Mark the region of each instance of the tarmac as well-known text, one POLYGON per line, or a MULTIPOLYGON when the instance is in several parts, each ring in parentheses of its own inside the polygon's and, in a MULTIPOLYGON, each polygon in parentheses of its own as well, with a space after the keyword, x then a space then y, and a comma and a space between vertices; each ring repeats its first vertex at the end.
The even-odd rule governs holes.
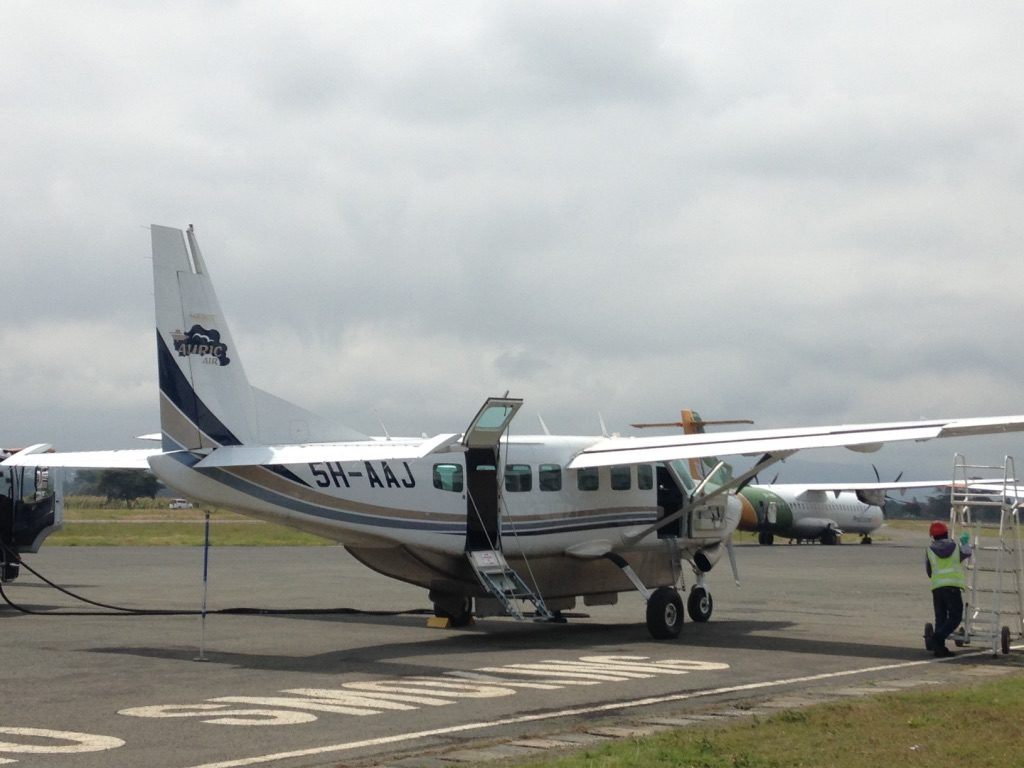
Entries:
POLYGON ((5 662, 0 701, 0 765, 68 768, 138 766, 200 768, 388 765, 419 768, 525 757, 710 721, 726 722, 842 698, 1020 673, 1024 665, 1020 650, 993 656, 989 648, 963 647, 953 659, 937 660, 924 650, 922 633, 932 614, 922 540, 883 529, 875 544, 736 546, 742 586, 736 588, 726 562, 709 575, 715 610, 709 623, 686 622, 680 639, 656 642, 648 636, 640 596, 622 593, 618 605, 575 609, 565 625, 489 617, 462 629, 429 629, 426 591, 368 571, 339 547, 211 548, 206 583, 200 548, 45 548, 25 562, 54 583, 98 604, 131 608, 134 614, 80 602, 28 574, 3 589, 8 599, 33 613, 0 606, 5 662))

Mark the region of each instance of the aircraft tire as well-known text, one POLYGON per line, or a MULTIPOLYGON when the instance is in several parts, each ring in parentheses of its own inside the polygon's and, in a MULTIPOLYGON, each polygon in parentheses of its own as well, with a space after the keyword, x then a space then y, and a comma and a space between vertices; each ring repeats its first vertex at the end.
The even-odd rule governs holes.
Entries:
POLYGON ((1001 651, 1004 656, 1010 653, 1010 644, 1011 634, 1008 626, 1002 626, 1000 636, 1001 644, 1001 651))
POLYGON ((682 600, 676 590, 670 587, 658 587, 647 601, 646 619, 649 632, 654 639, 673 639, 679 636, 682 628, 684 615, 682 600))
POLYGON ((758 541, 759 545, 768 546, 773 544, 774 540, 774 536, 772 532, 763 530, 758 533, 758 541))
POLYGON ((831 546, 839 544, 839 538, 833 529, 829 528, 822 533, 820 540, 822 544, 831 546))
POLYGON ((925 623, 924 632, 925 650, 932 651, 933 649, 934 628, 932 622, 925 623))
POLYGON ((710 619, 713 609, 713 599, 710 593, 706 588, 694 586, 691 590, 687 602, 687 611, 694 622, 705 622, 710 619))

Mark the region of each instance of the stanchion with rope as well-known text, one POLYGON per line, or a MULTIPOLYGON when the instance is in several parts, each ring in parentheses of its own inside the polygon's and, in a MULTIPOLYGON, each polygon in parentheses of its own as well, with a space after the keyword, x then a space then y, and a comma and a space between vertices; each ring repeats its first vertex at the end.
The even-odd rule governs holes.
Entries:
POLYGON ((201 619, 200 652, 198 656, 194 658, 195 661, 204 662, 209 661, 205 654, 205 637, 207 610, 208 588, 208 571, 210 540, 210 522, 211 514, 209 510, 205 510, 204 537, 203 574, 203 590, 202 594, 201 619))

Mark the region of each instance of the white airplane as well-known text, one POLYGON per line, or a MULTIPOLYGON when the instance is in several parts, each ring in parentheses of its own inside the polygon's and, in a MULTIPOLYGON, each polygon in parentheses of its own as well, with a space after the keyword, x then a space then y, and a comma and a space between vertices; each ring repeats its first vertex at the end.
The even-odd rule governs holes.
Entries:
MULTIPOLYGON (((477 616, 505 613, 521 618, 531 602, 535 618, 556 620, 580 598, 587 605, 613 604, 621 592, 635 590, 646 600, 647 627, 655 638, 677 637, 683 622, 682 589, 685 565, 696 575, 686 605, 694 620, 707 621, 713 605, 704 576, 722 556, 741 517, 742 501, 735 491, 760 471, 801 449, 842 446, 869 452, 886 442, 975 435, 1024 430, 1024 415, 651 437, 511 436, 505 432, 523 401, 505 396, 488 398, 463 432, 424 438, 373 437, 330 423, 250 385, 193 231, 151 227, 155 285, 162 449, 52 454, 40 460, 50 466, 147 467, 180 495, 336 539, 364 564, 380 573, 427 588, 436 614, 457 625, 477 616), (761 456, 752 468, 721 484, 693 479, 687 460, 736 454, 761 456)), ((13 464, 31 464, 40 445, 6 461, 13 464)))

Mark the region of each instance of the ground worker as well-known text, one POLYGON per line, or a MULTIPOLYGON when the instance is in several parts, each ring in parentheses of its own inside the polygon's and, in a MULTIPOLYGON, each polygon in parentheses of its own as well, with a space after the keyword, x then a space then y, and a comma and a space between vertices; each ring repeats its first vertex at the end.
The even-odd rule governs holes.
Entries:
POLYGON ((968 543, 969 538, 965 533, 960 544, 950 539, 947 525, 939 520, 930 525, 929 532, 932 542, 927 552, 926 569, 931 581, 935 618, 934 633, 929 647, 936 657, 947 657, 955 654, 945 646, 945 641, 960 625, 963 615, 963 603, 962 592, 966 583, 961 562, 971 556, 971 549, 968 543))

